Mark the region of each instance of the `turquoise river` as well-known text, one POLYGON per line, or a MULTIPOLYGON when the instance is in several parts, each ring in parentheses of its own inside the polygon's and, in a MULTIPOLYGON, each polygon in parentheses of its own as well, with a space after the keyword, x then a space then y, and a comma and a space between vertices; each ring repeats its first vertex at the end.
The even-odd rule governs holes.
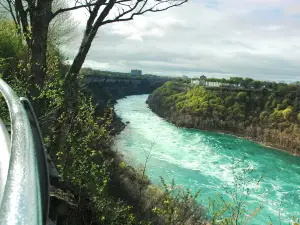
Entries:
POLYGON ((119 100, 115 107, 117 115, 125 122, 129 122, 125 129, 116 137, 115 149, 123 154, 128 164, 137 167, 143 164, 149 151, 151 156, 147 166, 147 174, 153 183, 160 184, 160 175, 168 182, 174 179, 176 184, 190 189, 195 192, 199 187, 201 191, 199 199, 203 205, 207 206, 209 197, 214 197, 217 192, 228 198, 226 191, 233 190, 234 171, 240 173, 243 168, 250 168, 252 172, 250 176, 256 177, 263 176, 261 183, 251 182, 247 184, 251 194, 247 201, 247 207, 250 213, 262 204, 263 208, 258 215, 250 220, 249 224, 269 224, 270 220, 275 224, 291 224, 291 216, 300 218, 300 157, 295 157, 283 152, 262 146, 246 140, 229 135, 210 132, 205 132, 193 129, 178 128, 159 117, 150 110, 146 103, 148 95, 136 95, 119 100), (278 222, 280 216, 282 223, 278 222))

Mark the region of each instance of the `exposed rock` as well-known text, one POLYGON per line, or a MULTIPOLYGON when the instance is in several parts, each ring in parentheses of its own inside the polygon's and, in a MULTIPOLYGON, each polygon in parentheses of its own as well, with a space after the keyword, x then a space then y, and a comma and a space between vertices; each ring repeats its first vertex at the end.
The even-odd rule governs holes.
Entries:
MULTIPOLYGON (((167 81, 171 78, 163 77, 156 77, 140 79, 133 77, 116 77, 94 76, 86 76, 85 80, 86 86, 87 91, 91 94, 95 106, 96 116, 102 116, 105 110, 108 106, 113 107, 117 100, 125 97, 130 95, 147 94, 151 93, 152 91, 161 86, 167 81)), ((118 118, 114 111, 113 115, 112 132, 113 135, 120 133, 125 127, 125 124, 118 118)))
POLYGON ((176 126, 188 128, 194 128, 202 130, 214 131, 219 132, 232 134, 258 143, 266 146, 275 148, 279 150, 285 151, 293 155, 298 156, 300 155, 299 138, 297 135, 284 132, 282 132, 278 129, 263 127, 258 123, 254 125, 253 124, 246 126, 243 122, 229 121, 231 122, 218 120, 217 122, 212 118, 207 118, 204 120, 202 120, 196 115, 187 114, 186 112, 179 111, 175 108, 165 107, 163 102, 165 99, 161 94, 157 92, 154 96, 154 94, 149 95, 147 102, 151 110, 159 116, 163 118, 169 122, 175 124, 176 126))

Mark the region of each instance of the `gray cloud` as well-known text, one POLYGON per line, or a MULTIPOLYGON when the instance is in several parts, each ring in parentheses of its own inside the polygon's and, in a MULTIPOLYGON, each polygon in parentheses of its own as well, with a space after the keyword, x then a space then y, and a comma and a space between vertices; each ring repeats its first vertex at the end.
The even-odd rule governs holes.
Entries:
MULTIPOLYGON (((161 13, 138 17, 134 21, 116 24, 100 29, 87 58, 86 65, 97 68, 116 71, 128 71, 133 68, 140 68, 146 73, 152 73, 177 76, 184 74, 194 77, 203 74, 210 76, 228 77, 232 75, 253 77, 258 79, 291 81, 300 80, 300 22, 295 17, 284 14, 280 11, 290 7, 292 1, 287 0, 287 4, 277 5, 270 0, 253 1, 245 0, 245 4, 239 4, 240 1, 229 0, 225 4, 217 1, 207 1, 203 3, 195 1, 184 6, 161 13)), ((65 48, 66 53, 71 56, 75 55, 81 39, 79 36, 75 41, 65 48)), ((294 9, 293 13, 298 12, 294 9)))

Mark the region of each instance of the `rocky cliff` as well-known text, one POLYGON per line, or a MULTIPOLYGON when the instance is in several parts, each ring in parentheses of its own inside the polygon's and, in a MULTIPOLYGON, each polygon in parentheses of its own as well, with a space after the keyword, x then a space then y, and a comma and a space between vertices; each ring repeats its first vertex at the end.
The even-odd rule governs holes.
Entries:
MULTIPOLYGON (((180 127, 193 128, 197 128, 201 130, 207 130, 228 133, 248 139, 262 144, 266 146, 277 148, 298 156, 300 155, 300 142, 299 127, 297 122, 292 121, 292 115, 288 115, 289 111, 289 106, 282 110, 283 116, 287 121, 278 122, 271 120, 279 110, 275 109, 273 113, 265 110, 272 93, 254 92, 254 91, 247 93, 241 91, 236 93, 215 91, 202 89, 197 90, 193 89, 180 90, 177 85, 167 84, 153 92, 148 98, 147 102, 152 111, 161 117, 174 124, 180 127), (268 113, 270 118, 265 115, 268 113)), ((282 103, 285 100, 281 99, 282 103)))
MULTIPOLYGON (((105 109, 109 106, 113 107, 117 100, 125 97, 131 95, 148 94, 164 84, 167 81, 172 79, 165 77, 154 77, 156 76, 148 77, 124 77, 102 76, 92 76, 86 76, 84 80, 86 89, 92 96, 96 111, 96 115, 103 115, 105 109)), ((113 128, 113 132, 116 133, 120 132, 124 128, 124 124, 119 120, 114 113, 113 128)))

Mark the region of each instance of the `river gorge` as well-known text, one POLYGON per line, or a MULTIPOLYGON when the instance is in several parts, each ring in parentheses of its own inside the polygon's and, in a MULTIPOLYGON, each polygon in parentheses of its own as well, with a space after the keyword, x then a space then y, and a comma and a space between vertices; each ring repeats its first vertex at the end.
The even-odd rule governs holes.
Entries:
POLYGON ((300 218, 300 158, 274 149, 264 147, 253 142, 225 134, 210 132, 206 132, 194 129, 179 128, 159 117, 150 110, 146 103, 148 95, 134 95, 119 100, 115 106, 116 113, 124 123, 128 123, 124 130, 116 137, 114 148, 123 154, 128 164, 138 168, 145 163, 146 155, 150 153, 150 159, 147 165, 147 174, 154 184, 160 185, 160 175, 169 183, 174 178, 176 185, 191 189, 194 193, 199 187, 201 191, 199 200, 204 206, 208 207, 208 197, 213 198, 218 192, 229 200, 228 190, 233 190, 234 171, 249 167, 252 172, 250 176, 263 177, 260 183, 252 182, 247 185, 251 193, 247 201, 247 207, 250 213, 263 204, 263 209, 248 223, 253 225, 260 224, 267 224, 272 220, 274 224, 279 224, 277 216, 281 216, 282 224, 290 224, 291 216, 300 218))

